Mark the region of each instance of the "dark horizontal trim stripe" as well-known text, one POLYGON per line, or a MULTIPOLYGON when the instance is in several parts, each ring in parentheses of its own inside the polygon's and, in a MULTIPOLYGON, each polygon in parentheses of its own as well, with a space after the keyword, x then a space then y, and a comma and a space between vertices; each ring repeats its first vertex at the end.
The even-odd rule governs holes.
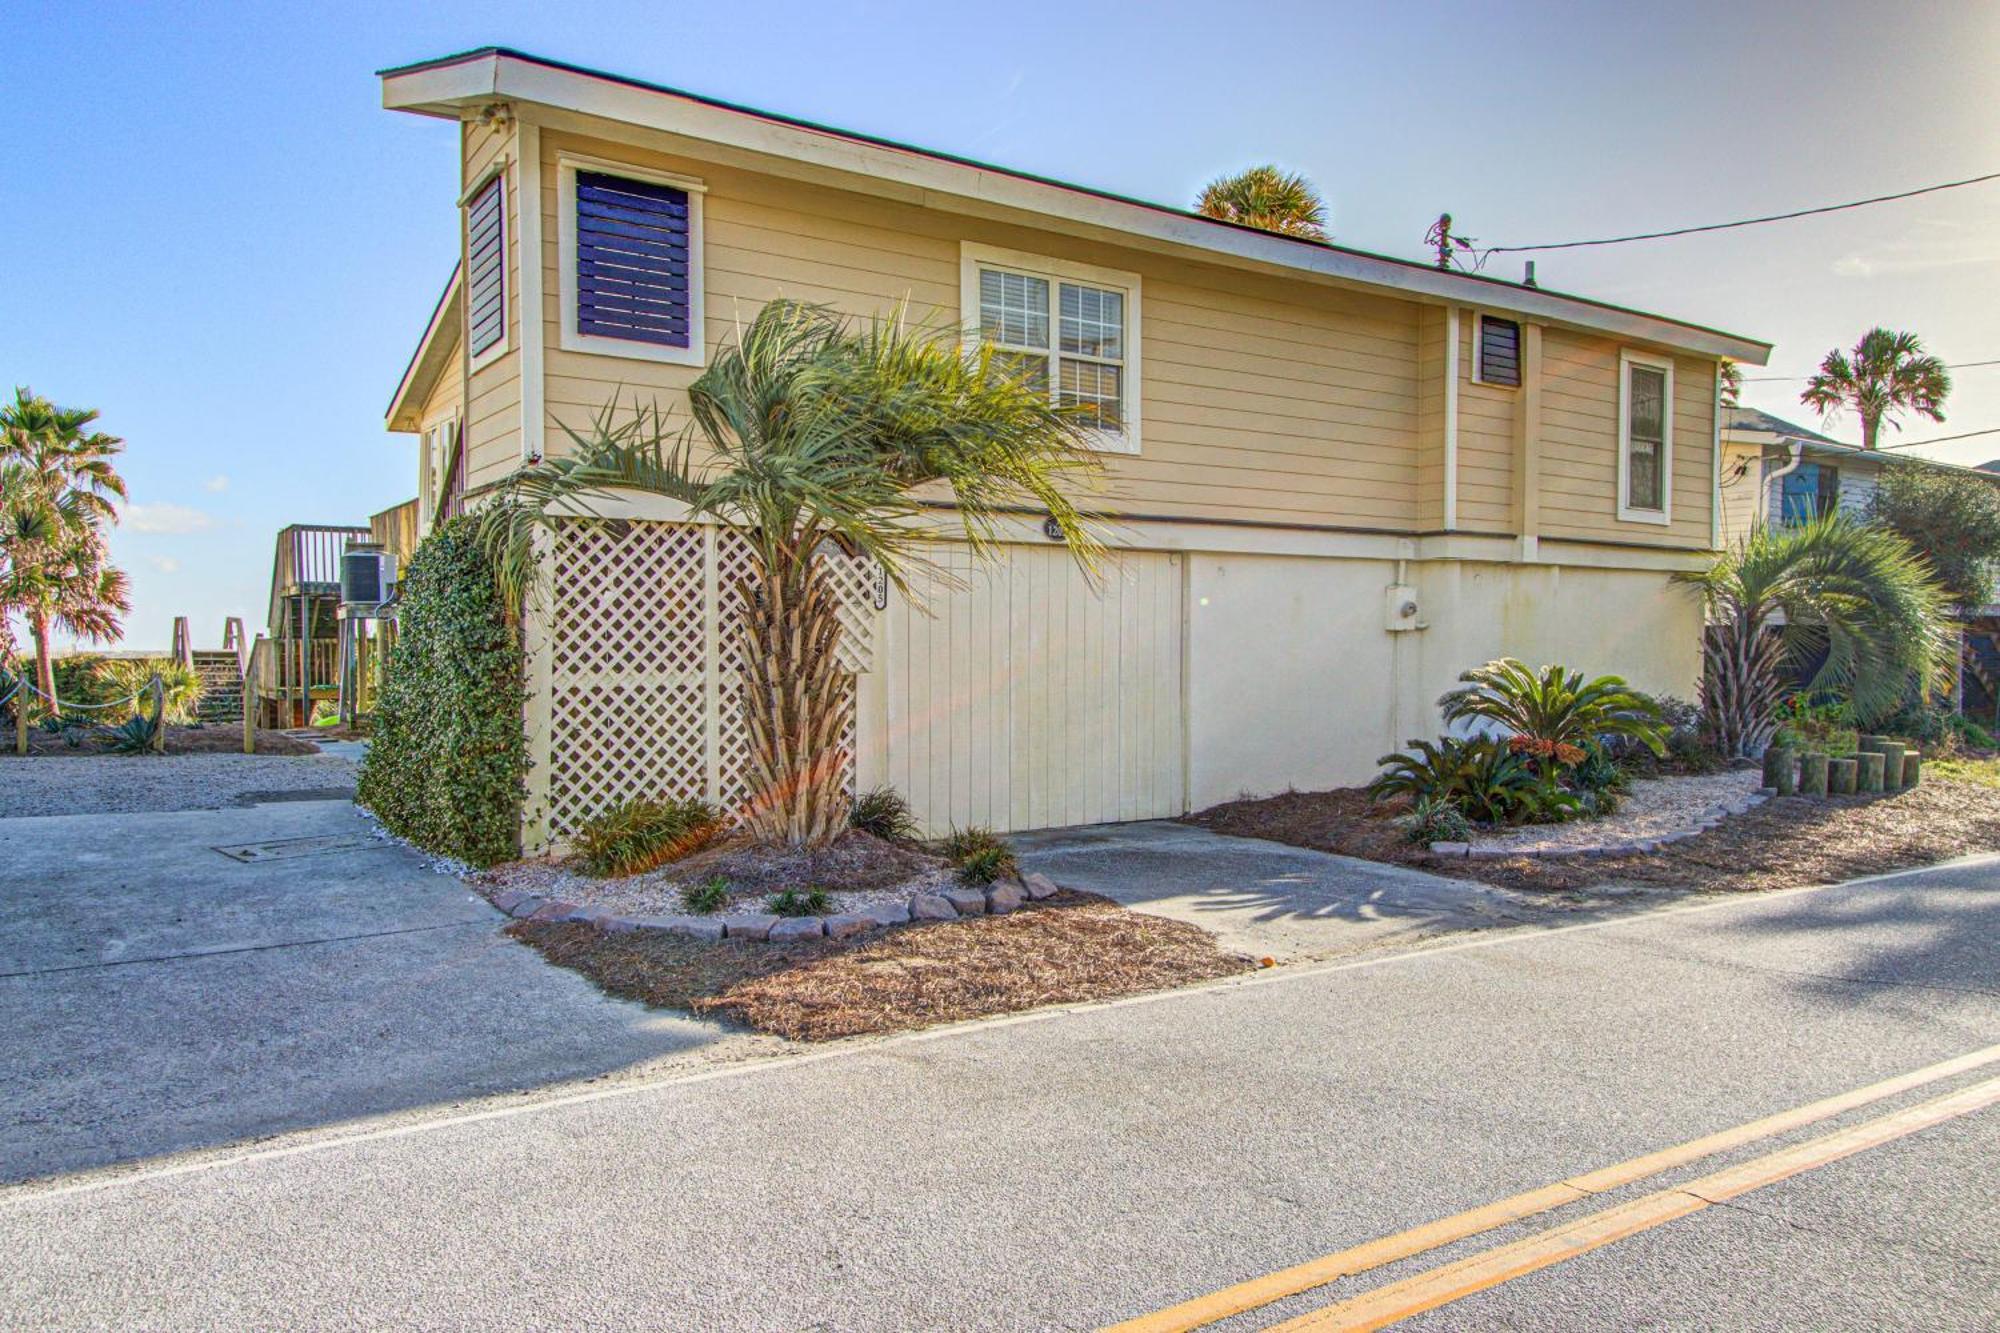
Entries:
POLYGON ((578 209, 582 215, 628 221, 638 225, 685 229, 689 211, 686 205, 657 203, 652 201, 625 198, 579 189, 578 194, 578 209))
POLYGON ((651 228, 598 217, 578 217, 578 239, 614 237, 644 244, 675 246, 684 246, 687 242, 686 228, 671 229, 651 228))
POLYGON ((625 282, 640 287, 665 291, 686 291, 690 285, 686 264, 657 263, 651 266, 634 262, 623 256, 592 255, 579 258, 578 271, 584 275, 614 282, 625 282))

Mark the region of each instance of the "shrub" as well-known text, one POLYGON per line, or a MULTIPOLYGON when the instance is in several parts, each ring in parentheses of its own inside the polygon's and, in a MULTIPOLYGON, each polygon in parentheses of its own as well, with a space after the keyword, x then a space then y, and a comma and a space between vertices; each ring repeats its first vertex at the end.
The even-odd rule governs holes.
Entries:
POLYGON ((729 899, 729 882, 719 874, 703 882, 684 886, 681 891, 681 900, 685 910, 698 915, 711 914, 727 906, 729 899))
POLYGON ((1426 845, 1436 842, 1466 842, 1472 835, 1472 825, 1462 812, 1447 801, 1427 798, 1418 801, 1409 814, 1401 821, 1405 839, 1410 843, 1426 845))
POLYGON ((768 909, 776 915, 786 917, 800 917, 826 914, 831 908, 831 897, 824 888, 810 887, 803 890, 786 889, 769 896, 767 900, 768 909))
POLYGON ((204 684, 193 668, 166 658, 122 659, 99 659, 89 675, 92 702, 105 702, 132 699, 130 707, 133 714, 150 710, 150 697, 146 692, 154 674, 160 675, 165 691, 165 720, 171 725, 186 725, 195 721, 204 684))
POLYGON ((859 795, 854 800, 849 817, 850 827, 890 842, 903 843, 914 841, 920 830, 906 799, 892 788, 881 787, 859 795))
POLYGON ((953 865, 961 882, 973 886, 985 885, 1014 874, 1018 867, 1013 852, 993 830, 980 826, 972 826, 964 829, 954 829, 937 844, 937 851, 953 865))
POLYGON ((716 810, 700 799, 639 799, 625 801, 585 821, 571 839, 583 868, 595 876, 621 876, 642 873, 700 849, 714 839, 722 828, 716 810))
POLYGON ((1017 870, 1016 859, 1010 850, 1003 846, 981 848, 968 854, 957 865, 957 877, 961 883, 971 887, 982 887, 1012 876, 1017 870))
POLYGON ((438 524, 415 552, 401 586, 398 640, 384 663, 384 682, 374 718, 374 735, 360 771, 358 799, 394 833, 426 849, 481 866, 511 857, 517 849, 527 756, 521 715, 525 697, 518 631, 504 617, 491 566, 475 540, 475 519, 460 517, 438 524))
POLYGON ((1515 658, 1501 658, 1465 672, 1459 677, 1466 687, 1446 693, 1439 701, 1446 724, 1472 718, 1490 721, 1525 743, 1525 750, 1543 761, 1554 757, 1559 764, 1577 762, 1562 756, 1603 738, 1616 736, 1635 741, 1657 755, 1665 753, 1664 726, 1658 706, 1649 696, 1630 688, 1622 678, 1610 674, 1586 681, 1583 674, 1552 664, 1535 673, 1515 658))

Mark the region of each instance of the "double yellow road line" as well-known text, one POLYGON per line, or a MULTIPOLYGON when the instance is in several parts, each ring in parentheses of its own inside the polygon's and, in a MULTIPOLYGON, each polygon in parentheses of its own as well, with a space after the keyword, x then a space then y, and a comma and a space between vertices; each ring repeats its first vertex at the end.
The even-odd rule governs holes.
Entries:
MULTIPOLYGON (((1413 1275, 1275 1326, 1281 1329, 1358 1330, 1380 1328, 1781 1180, 2000 1102, 2000 1076, 1937 1098, 1609 1208, 1528 1237, 1413 1275)), ((1115 1325, 1106 1333, 1180 1333, 1620 1188, 1722 1152, 1771 1138, 2000 1061, 2000 1044, 1821 1100, 1296 1265, 1115 1325)))

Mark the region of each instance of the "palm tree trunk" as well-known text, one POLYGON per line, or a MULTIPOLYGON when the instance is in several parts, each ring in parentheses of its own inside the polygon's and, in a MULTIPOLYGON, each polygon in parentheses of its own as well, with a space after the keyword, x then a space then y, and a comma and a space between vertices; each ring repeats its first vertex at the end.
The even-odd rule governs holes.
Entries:
POLYGON ((1876 450, 1881 417, 1864 412, 1860 414, 1863 437, 1863 444, 1864 450, 1876 450))
POLYGON ((811 555, 785 548, 767 563, 760 558, 755 578, 739 583, 744 713, 750 740, 750 799, 740 817, 745 830, 758 841, 806 849, 826 846, 845 828, 849 805, 847 779, 850 757, 845 740, 855 684, 836 656, 842 632, 836 595, 811 555))
POLYGON ((50 645, 50 629, 47 611, 37 608, 31 614, 31 631, 35 646, 36 660, 36 687, 41 693, 51 713, 60 716, 60 706, 56 694, 50 645))

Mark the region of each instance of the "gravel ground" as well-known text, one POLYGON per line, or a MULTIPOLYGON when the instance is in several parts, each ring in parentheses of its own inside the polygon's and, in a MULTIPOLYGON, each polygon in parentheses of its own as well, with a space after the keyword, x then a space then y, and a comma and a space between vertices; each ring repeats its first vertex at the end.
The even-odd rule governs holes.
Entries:
MULTIPOLYGON (((503 864, 481 873, 476 881, 485 886, 523 891, 633 917, 685 914, 680 891, 689 878, 680 864, 625 878, 593 878, 567 863, 545 860, 527 860, 503 864)), ((872 889, 831 892, 832 912, 847 912, 904 901, 917 892, 939 892, 957 883, 949 869, 930 868, 890 885, 872 889)), ((733 892, 729 905, 716 914, 766 911, 766 892, 733 892)))
POLYGON ((287 756, 227 754, 191 754, 159 756, 79 756, 56 759, 0 760, 0 818, 97 813, 124 813, 208 809, 251 803, 246 798, 258 795, 311 792, 351 796, 357 767, 351 758, 333 755, 287 756))
POLYGON ((1575 849, 1696 829, 1701 817, 1719 804, 1734 801, 1759 790, 1762 775, 1754 768, 1712 774, 1675 776, 1634 781, 1614 814, 1603 818, 1559 824, 1525 826, 1476 831, 1471 843, 1476 848, 1497 848, 1524 852, 1575 849))

